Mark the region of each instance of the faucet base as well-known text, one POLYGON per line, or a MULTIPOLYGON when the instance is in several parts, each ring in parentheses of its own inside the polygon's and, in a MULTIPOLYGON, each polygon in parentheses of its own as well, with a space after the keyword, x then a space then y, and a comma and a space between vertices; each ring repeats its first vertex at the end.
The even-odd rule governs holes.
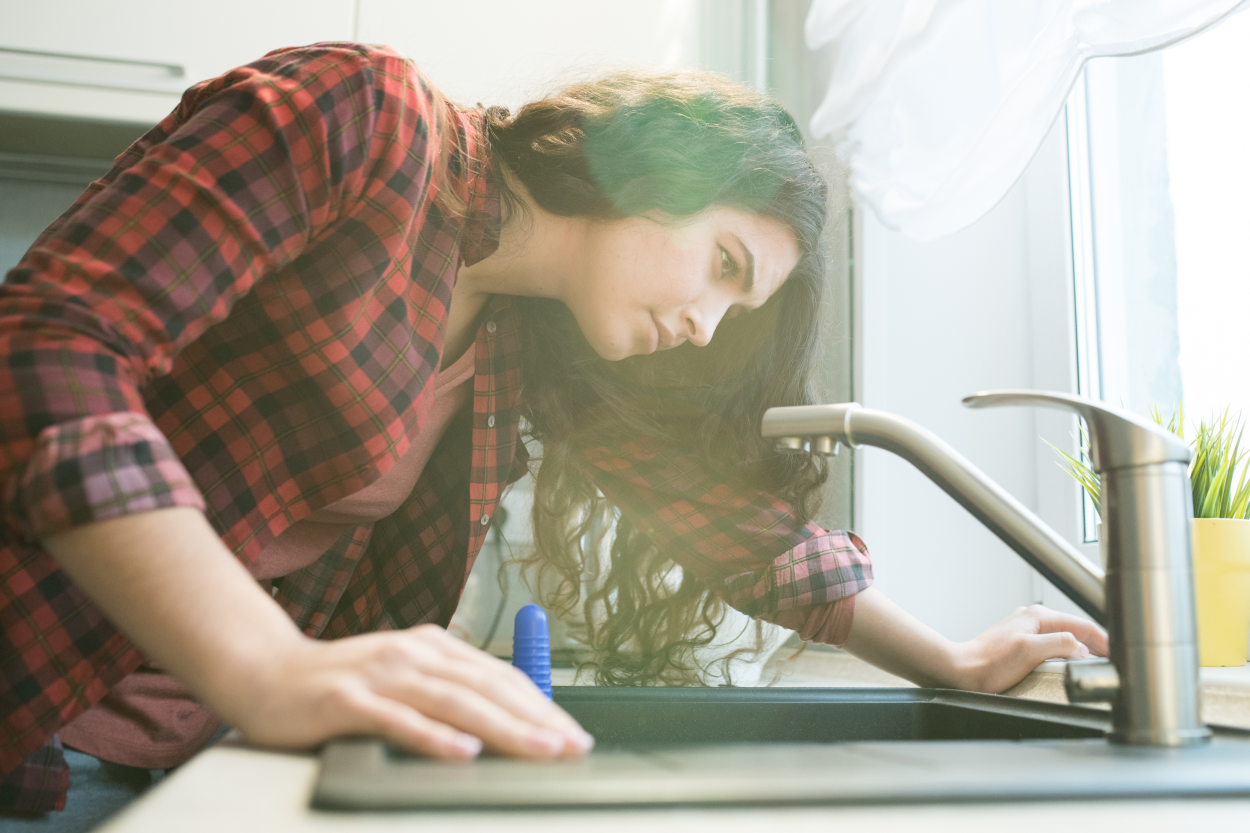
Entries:
POLYGON ((1205 726, 1194 729, 1162 732, 1146 731, 1123 732, 1113 731, 1107 735, 1111 743, 1123 746, 1181 747, 1197 746, 1211 741, 1212 731, 1205 726))

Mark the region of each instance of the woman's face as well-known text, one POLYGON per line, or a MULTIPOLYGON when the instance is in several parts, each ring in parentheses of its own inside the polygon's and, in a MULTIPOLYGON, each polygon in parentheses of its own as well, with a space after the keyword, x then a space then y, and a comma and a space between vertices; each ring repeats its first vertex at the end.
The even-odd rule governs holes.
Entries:
POLYGON ((583 240, 585 256, 561 298, 573 313, 586 339, 600 356, 611 361, 671 348, 688 341, 701 347, 709 343, 721 319, 747 313, 763 304, 784 282, 799 260, 798 246, 792 231, 779 220, 718 206, 677 224, 638 217, 590 224, 583 240))

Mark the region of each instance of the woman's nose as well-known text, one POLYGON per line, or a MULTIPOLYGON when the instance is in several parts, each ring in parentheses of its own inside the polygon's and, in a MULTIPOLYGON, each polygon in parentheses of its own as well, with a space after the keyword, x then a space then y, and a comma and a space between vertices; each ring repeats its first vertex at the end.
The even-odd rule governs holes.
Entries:
POLYGON ((683 310, 682 321, 684 331, 683 335, 688 341, 697 346, 706 346, 712 339, 719 317, 712 317, 697 307, 692 306, 683 310))

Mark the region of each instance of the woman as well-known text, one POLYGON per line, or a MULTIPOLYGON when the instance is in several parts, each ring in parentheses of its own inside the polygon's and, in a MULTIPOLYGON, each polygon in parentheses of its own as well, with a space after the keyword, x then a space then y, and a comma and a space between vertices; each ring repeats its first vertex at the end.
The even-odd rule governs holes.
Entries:
POLYGON ((593 740, 518 673, 444 633, 504 486, 526 473, 521 417, 541 444, 534 520, 540 560, 557 575, 549 602, 567 608, 592 570, 592 636, 602 682, 633 683, 695 676, 694 648, 709 641, 725 603, 847 649, 919 682, 1001 691, 1046 657, 1105 651, 1105 638, 1094 625, 1039 609, 1023 610, 974 641, 956 646, 919 624, 872 589, 868 553, 856 536, 807 524, 824 472, 819 460, 775 454, 757 435, 765 407, 810 402, 826 195, 792 120, 773 102, 701 74, 608 77, 523 108, 516 117, 449 106, 415 69, 392 51, 349 43, 282 50, 189 90, 175 113, 143 137, 40 238, 0 287, 0 427, 5 501, 0 543, 5 803, 36 811, 65 801, 59 742, 100 759, 152 770, 176 765, 204 745, 223 720, 256 744, 306 748, 338 734, 372 733, 424 754, 465 759, 486 748, 533 758, 585 754, 593 740), (598 555, 608 516, 620 514, 604 565, 598 555))

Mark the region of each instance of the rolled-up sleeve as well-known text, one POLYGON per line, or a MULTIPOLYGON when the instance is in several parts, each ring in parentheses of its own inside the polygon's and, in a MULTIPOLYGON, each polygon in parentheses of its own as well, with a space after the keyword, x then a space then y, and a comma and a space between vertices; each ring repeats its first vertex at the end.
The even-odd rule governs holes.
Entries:
POLYGON ((28 535, 33 538, 50 531, 69 528, 83 523, 170 506, 189 506, 204 509, 203 499, 186 470, 159 429, 144 414, 116 413, 70 421, 44 429, 36 440, 35 449, 17 484, 28 535))
POLYGON ((149 379, 169 372, 179 351, 227 315, 258 279, 291 263, 361 195, 376 153, 375 125, 384 98, 376 80, 387 74, 403 77, 402 59, 392 54, 330 46, 278 53, 189 89, 175 112, 121 156, 108 176, 96 183, 34 245, 0 285, 0 483, 3 487, 3 523, 22 540, 31 541, 74 525, 167 506, 204 506, 201 496, 169 444, 147 416, 142 393, 149 379))
POLYGON ((754 617, 775 620, 778 612, 814 610, 852 597, 872 584, 871 560, 865 544, 851 532, 824 530, 813 524, 800 522, 789 505, 769 494, 741 485, 729 485, 693 456, 645 438, 614 449, 599 447, 587 449, 582 456, 586 470, 603 494, 665 554, 692 573, 735 608, 754 617))

